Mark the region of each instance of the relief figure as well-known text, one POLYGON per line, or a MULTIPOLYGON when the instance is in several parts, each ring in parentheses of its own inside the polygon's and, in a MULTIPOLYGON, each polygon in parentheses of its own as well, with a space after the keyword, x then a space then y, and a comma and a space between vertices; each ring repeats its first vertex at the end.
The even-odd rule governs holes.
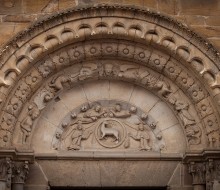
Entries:
POLYGON ((87 111, 83 116, 82 120, 87 120, 93 122, 97 120, 97 119, 102 117, 105 113, 104 109, 103 111, 100 105, 96 105, 93 109, 87 111))
POLYGON ((85 131, 85 129, 84 129, 81 121, 79 121, 78 120, 77 125, 74 131, 72 132, 71 137, 71 143, 68 147, 68 150, 80 150, 81 148, 81 141, 84 140, 88 139, 90 135, 93 132, 91 131, 85 131))
POLYGON ((31 133, 34 120, 38 117, 39 113, 40 113, 38 109, 34 108, 29 107, 31 108, 29 108, 28 116, 25 118, 23 120, 20 125, 22 133, 22 142, 23 144, 27 142, 28 138, 29 137, 31 133))
POLYGON ((138 129, 136 135, 134 135, 130 133, 128 135, 134 139, 134 140, 139 141, 140 141, 140 150, 151 150, 151 147, 149 145, 150 137, 147 131, 146 131, 143 123, 141 123, 138 125, 138 129))
POLYGON ((115 142, 116 140, 118 143, 119 139, 119 131, 117 129, 109 127, 112 126, 112 123, 108 121, 104 121, 101 125, 101 129, 100 127, 101 133, 101 138, 99 139, 102 139, 106 137, 107 136, 111 136, 115 138, 115 142))
POLYGON ((111 110, 111 114, 112 113, 114 117, 119 118, 126 118, 131 116, 131 113, 127 110, 123 110, 121 109, 121 105, 120 104, 116 104, 113 110, 111 110))

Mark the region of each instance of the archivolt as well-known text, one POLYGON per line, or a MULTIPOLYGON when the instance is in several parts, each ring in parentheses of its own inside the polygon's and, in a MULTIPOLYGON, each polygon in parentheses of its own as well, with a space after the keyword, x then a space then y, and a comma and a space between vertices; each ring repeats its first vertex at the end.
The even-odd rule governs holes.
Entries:
MULTIPOLYGON (((77 10, 71 10, 59 14, 37 23, 28 30, 16 38, 5 48, 1 58, 1 70, 0 74, 1 78, 1 99, 5 102, 1 104, 2 111, 1 136, 2 141, 1 146, 9 146, 11 141, 9 139, 14 130, 20 114, 27 111, 22 111, 25 104, 30 104, 31 97, 44 82, 44 79, 58 72, 61 68, 69 66, 73 64, 90 60, 109 59, 117 59, 133 61, 139 64, 138 73, 146 67, 149 67, 159 73, 159 77, 156 77, 152 88, 158 91, 165 90, 165 94, 159 95, 170 104, 172 100, 170 96, 173 92, 168 88, 160 77, 164 78, 163 75, 172 80, 190 100, 191 104, 197 111, 197 115, 202 123, 204 134, 209 142, 209 146, 218 146, 219 136, 219 125, 217 119, 219 116, 219 108, 218 104, 219 98, 219 71, 218 56, 207 43, 190 31, 181 25, 166 17, 151 12, 138 9, 129 9, 129 7, 98 6, 77 10), (66 49, 58 50, 63 47, 66 49)), ((132 80, 132 82, 137 82, 141 85, 149 86, 149 84, 140 82, 143 78, 129 79, 130 75, 123 80, 132 80)), ((90 66, 84 74, 87 75, 89 70, 96 73, 98 67, 92 68, 90 66)), ((119 74, 116 79, 120 80, 119 74)), ((129 68, 122 71, 127 72, 129 68)), ((173 110, 181 111, 176 108, 173 110)), ((100 74, 93 76, 100 76, 100 74)))

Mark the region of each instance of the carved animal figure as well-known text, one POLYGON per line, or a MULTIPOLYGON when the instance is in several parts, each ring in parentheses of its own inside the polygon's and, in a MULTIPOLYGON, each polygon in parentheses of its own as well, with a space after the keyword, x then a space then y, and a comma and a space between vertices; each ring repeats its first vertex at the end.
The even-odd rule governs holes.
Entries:
POLYGON ((115 142, 116 140, 119 141, 119 132, 118 130, 113 128, 110 128, 106 127, 110 124, 106 121, 104 121, 101 126, 101 138, 99 139, 102 139, 107 136, 111 136, 115 137, 115 142))
POLYGON ((57 90, 58 91, 63 89, 63 84, 70 81, 70 78, 66 76, 62 76, 62 75, 58 77, 52 79, 51 84, 50 82, 49 86, 57 90))

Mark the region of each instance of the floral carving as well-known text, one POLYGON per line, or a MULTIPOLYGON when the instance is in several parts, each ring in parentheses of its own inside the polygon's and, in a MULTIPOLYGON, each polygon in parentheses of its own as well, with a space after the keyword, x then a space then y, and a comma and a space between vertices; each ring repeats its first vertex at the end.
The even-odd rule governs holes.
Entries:
POLYGON ((58 55, 54 55, 52 58, 52 60, 55 64, 57 68, 58 66, 58 68, 62 66, 63 65, 67 66, 68 64, 69 66, 69 57, 67 53, 66 52, 62 52, 58 55))
POLYGON ((0 144, 3 145, 7 144, 10 140, 11 138, 11 132, 7 130, 3 129, 0 129, 0 144))
POLYGON ((25 102, 30 94, 31 92, 31 88, 24 82, 22 82, 17 89, 15 93, 16 96, 23 102, 25 102))
POLYGON ((26 180, 29 173, 29 165, 28 161, 24 161, 26 162, 14 162, 12 168, 12 183, 25 183, 26 180))
POLYGON ((25 77, 25 80, 28 85, 33 89, 34 89, 34 88, 39 82, 42 78, 40 74, 39 74, 37 70, 32 70, 32 72, 28 75, 25 77))
POLYGON ((18 116, 19 113, 21 108, 22 108, 22 101, 17 98, 18 97, 14 97, 10 100, 10 104, 7 106, 7 112, 15 116, 18 116))

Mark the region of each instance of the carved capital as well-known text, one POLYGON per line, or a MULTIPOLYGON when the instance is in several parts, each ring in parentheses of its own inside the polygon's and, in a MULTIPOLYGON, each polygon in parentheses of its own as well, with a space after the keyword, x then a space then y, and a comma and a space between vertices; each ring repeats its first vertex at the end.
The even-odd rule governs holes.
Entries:
MULTIPOLYGON (((204 186, 206 190, 214 190, 219 187, 220 187, 220 161, 217 156, 216 158, 212 157, 213 158, 208 158, 204 159, 204 162, 190 161, 189 164, 189 173, 192 175, 193 179, 193 185, 196 186, 204 186)), ((200 160, 202 160, 201 157, 200 160)), ((198 161, 198 158, 197 159, 198 161)))
POLYGON ((25 183, 25 181, 29 172, 29 165, 28 161, 24 161, 26 162, 15 162, 13 163, 12 174, 12 183, 25 183))
POLYGON ((205 163, 201 162, 190 162, 189 165, 189 173, 192 175, 193 179, 193 185, 202 185, 206 183, 206 167, 205 163))
POLYGON ((220 184, 219 185, 220 177, 220 160, 217 160, 209 159, 206 165, 206 189, 209 190, 213 190, 213 187, 214 183, 218 183, 219 186, 220 184))
POLYGON ((8 158, 4 158, 6 159, 1 159, 0 162, 0 181, 5 181, 6 185, 6 189, 10 189, 11 185, 12 168, 12 163, 10 159, 8 158))

